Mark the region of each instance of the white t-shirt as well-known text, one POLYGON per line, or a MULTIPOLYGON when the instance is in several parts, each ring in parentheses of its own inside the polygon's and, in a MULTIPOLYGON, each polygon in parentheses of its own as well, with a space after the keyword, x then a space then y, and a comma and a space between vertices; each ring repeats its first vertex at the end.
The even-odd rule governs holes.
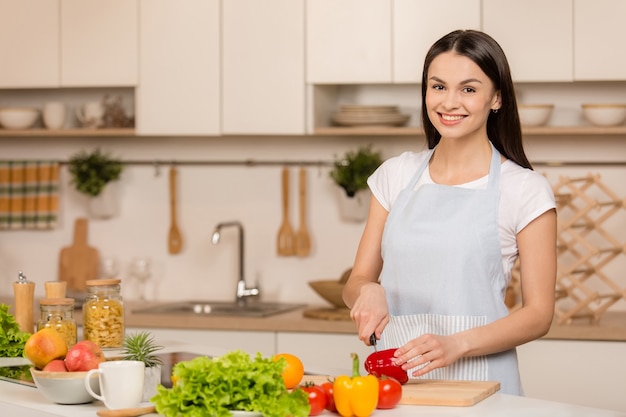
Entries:
MULTIPOLYGON (((505 277, 507 283, 510 278, 512 268, 518 255, 516 235, 533 220, 545 212, 556 207, 554 195, 551 186, 545 177, 535 171, 521 167, 510 160, 506 160, 501 166, 499 215, 498 224, 505 277)), ((386 210, 390 211, 398 195, 407 185, 428 154, 428 151, 416 152, 405 152, 400 155, 387 160, 368 178, 368 184, 374 196, 386 210)), ((483 189, 487 187, 488 175, 473 181, 456 186, 473 189, 483 189)), ((433 184, 429 171, 426 168, 416 185, 416 190, 423 184, 433 184)))

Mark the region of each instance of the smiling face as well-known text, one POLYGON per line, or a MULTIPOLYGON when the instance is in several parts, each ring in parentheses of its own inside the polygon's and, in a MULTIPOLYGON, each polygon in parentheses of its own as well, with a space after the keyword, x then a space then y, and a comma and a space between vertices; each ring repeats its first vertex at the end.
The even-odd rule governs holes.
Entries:
POLYGON ((444 139, 476 138, 487 139, 487 120, 491 111, 499 109, 501 105, 500 94, 496 91, 492 82, 476 63, 467 57, 453 52, 445 52, 438 55, 431 63, 428 69, 426 95, 425 100, 428 116, 431 122, 444 139))

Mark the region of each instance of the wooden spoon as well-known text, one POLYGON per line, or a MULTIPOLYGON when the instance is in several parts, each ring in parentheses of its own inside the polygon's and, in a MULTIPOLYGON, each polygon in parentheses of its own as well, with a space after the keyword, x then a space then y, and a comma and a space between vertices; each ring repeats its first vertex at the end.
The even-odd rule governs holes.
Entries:
POLYGON ((279 256, 290 256, 295 254, 294 239, 294 234, 293 229, 289 221, 289 169, 285 166, 282 171, 282 196, 283 220, 278 233, 277 242, 277 252, 279 256))
POLYGON ((306 171, 304 167, 301 167, 299 174, 299 191, 300 225, 296 235, 296 254, 300 257, 305 257, 310 254, 311 248, 310 235, 306 225, 306 171))
POLYGON ((150 406, 133 408, 121 409, 105 409, 97 411, 96 414, 101 417, 134 417, 152 413, 156 412, 154 404, 150 406))
POLYGON ((170 254, 176 254, 180 252, 182 248, 182 237, 176 221, 176 189, 177 171, 175 167, 171 165, 169 181, 170 191, 170 199, 171 219, 171 223, 168 236, 168 250, 170 254))

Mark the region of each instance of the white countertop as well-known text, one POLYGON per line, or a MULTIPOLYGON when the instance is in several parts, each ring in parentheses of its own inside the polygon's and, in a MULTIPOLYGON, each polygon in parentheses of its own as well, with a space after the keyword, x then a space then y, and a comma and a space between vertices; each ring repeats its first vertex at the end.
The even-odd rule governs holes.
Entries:
MULTIPOLYGON (((513 417, 517 416, 536 417, 626 417, 623 412, 584 407, 580 406, 536 399, 497 393, 471 407, 413 406, 399 406, 392 410, 376 410, 371 416, 376 417, 413 417, 417 415, 423 416, 488 417, 513 417)), ((89 404, 73 405, 62 405, 51 403, 38 392, 36 388, 0 380, 0 415, 10 417, 49 417, 53 416, 74 417, 95 417, 97 411, 105 406, 99 401, 95 401, 89 404)), ((171 344, 162 352, 187 352, 210 355, 219 355, 226 353, 221 349, 216 349, 205 346, 183 344, 175 345, 171 344)), ((328 370, 310 370, 316 373, 324 373, 328 370)), ((325 412, 321 414, 339 416, 335 413, 325 412)), ((156 413, 148 416, 157 416, 156 413)))

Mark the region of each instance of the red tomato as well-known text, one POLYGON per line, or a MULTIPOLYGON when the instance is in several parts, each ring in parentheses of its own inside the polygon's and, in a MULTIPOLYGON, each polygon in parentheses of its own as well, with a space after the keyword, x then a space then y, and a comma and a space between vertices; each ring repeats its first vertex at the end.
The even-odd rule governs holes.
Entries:
POLYGON ((334 394, 333 383, 329 381, 321 384, 321 386, 326 396, 326 410, 333 412, 337 412, 336 405, 335 407, 334 394))
POLYGON ((310 411, 309 416, 316 416, 320 414, 325 409, 326 405, 326 395, 324 391, 321 386, 313 384, 308 383, 302 386, 302 390, 308 393, 308 398, 311 410, 310 411))
POLYGON ((390 409, 395 407, 399 402, 402 396, 402 385, 395 379, 383 376, 383 377, 379 379, 379 393, 377 409, 390 409))

